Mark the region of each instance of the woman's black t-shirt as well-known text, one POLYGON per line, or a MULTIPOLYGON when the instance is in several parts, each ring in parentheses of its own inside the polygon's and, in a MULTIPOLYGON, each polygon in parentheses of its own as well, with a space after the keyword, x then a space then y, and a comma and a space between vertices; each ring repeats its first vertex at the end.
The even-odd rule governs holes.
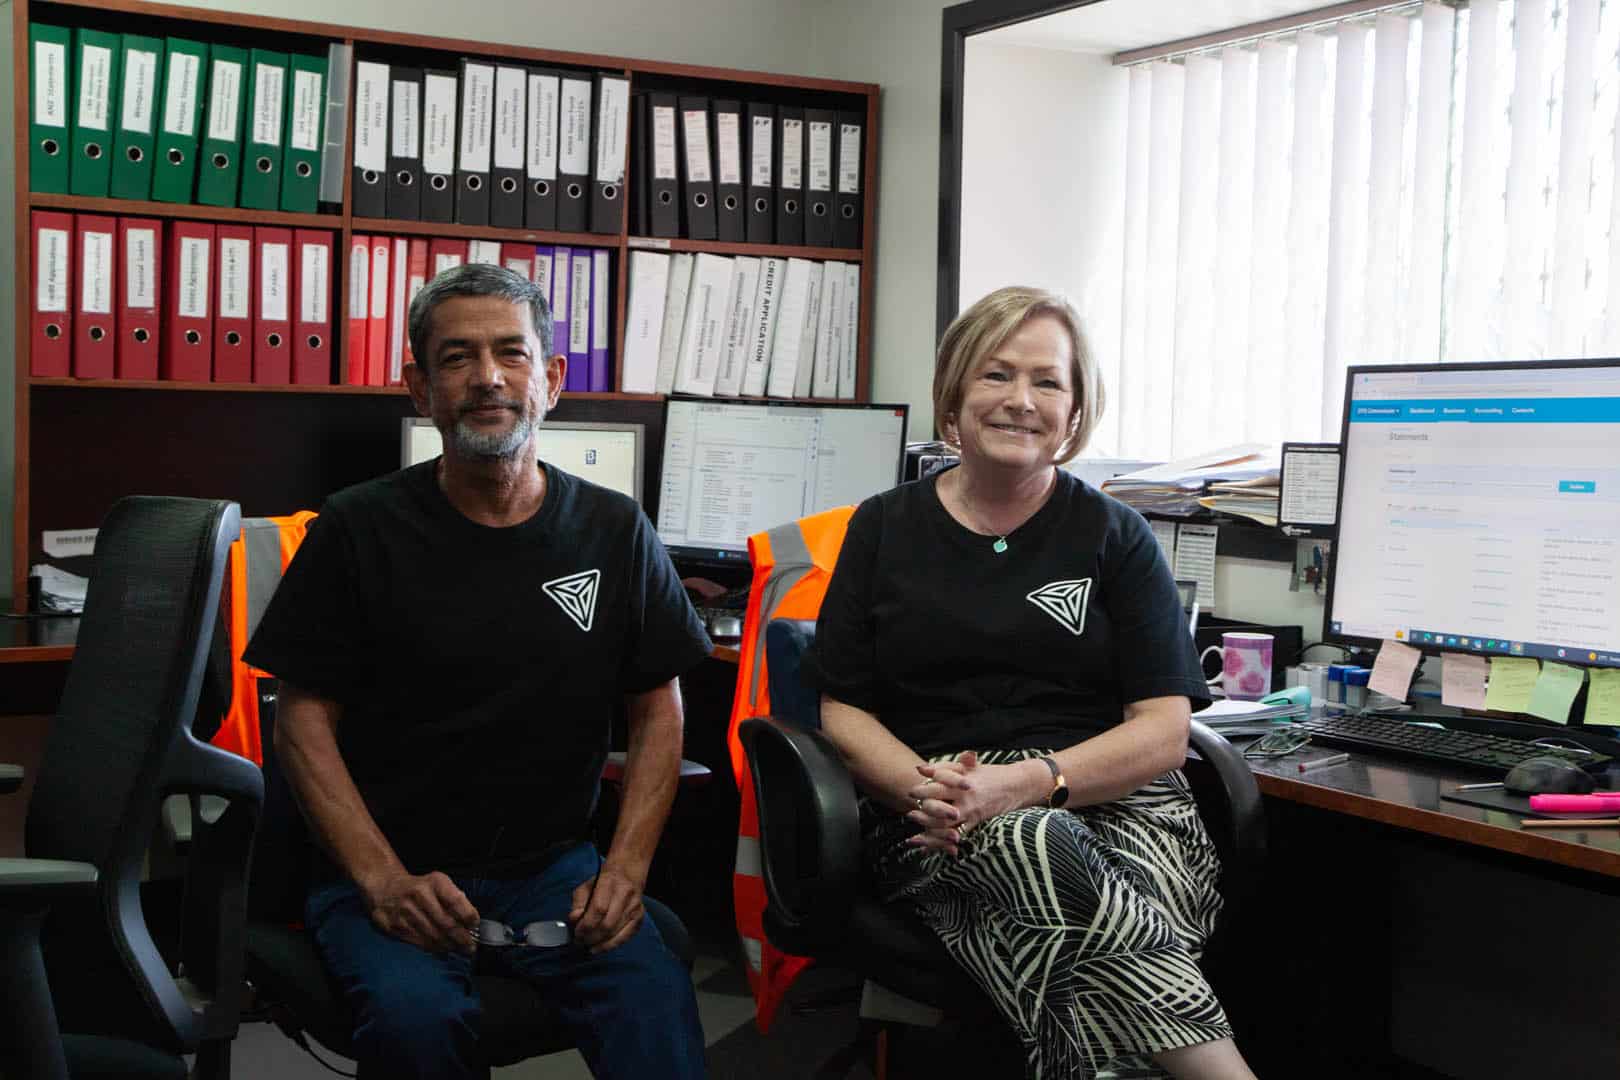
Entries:
POLYGON ((249 663, 344 706, 337 737, 346 764, 377 823, 408 869, 506 876, 527 872, 557 847, 586 837, 615 712, 624 696, 652 689, 691 668, 709 653, 710 644, 651 525, 634 501, 546 465, 547 497, 534 517, 516 526, 490 529, 466 518, 449 503, 435 480, 436 459, 332 495, 292 561, 244 656, 249 663))
POLYGON ((875 714, 895 735, 924 757, 966 749, 1055 748, 1070 745, 1122 722, 1124 704, 1156 696, 1185 695, 1197 709, 1209 700, 1173 578, 1147 523, 1138 513, 1058 469, 1055 489, 1044 507, 1006 539, 1005 552, 992 549, 996 538, 975 534, 953 519, 937 497, 935 475, 866 499, 852 517, 821 609, 815 642, 805 662, 806 679, 827 695, 875 714))

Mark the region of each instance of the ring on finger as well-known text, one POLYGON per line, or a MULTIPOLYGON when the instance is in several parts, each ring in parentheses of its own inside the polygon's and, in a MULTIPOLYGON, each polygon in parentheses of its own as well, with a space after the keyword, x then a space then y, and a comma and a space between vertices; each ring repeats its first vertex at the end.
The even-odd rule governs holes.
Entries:
POLYGON ((919 796, 915 798, 915 809, 918 811, 922 811, 923 807, 923 798, 919 796))

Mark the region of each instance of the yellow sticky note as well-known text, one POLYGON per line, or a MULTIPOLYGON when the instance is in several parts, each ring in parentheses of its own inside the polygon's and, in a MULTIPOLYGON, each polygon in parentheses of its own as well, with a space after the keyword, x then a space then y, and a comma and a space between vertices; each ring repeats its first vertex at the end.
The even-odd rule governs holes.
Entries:
POLYGON ((1587 725, 1620 726, 1620 669, 1608 669, 1592 668, 1584 721, 1587 725))
POLYGON ((1526 711, 1535 716, 1558 723, 1567 723, 1570 709, 1584 681, 1585 670, 1554 662, 1548 661, 1543 663, 1526 711))
POLYGON ((1484 704, 1488 710, 1511 712, 1524 712, 1528 709, 1539 674, 1539 662, 1533 658, 1511 657, 1492 657, 1489 683, 1484 704))

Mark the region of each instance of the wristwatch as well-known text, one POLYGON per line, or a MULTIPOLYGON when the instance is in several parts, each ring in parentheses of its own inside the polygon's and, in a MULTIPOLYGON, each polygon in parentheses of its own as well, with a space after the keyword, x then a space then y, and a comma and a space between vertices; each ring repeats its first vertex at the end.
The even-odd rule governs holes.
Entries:
POLYGON ((1053 787, 1047 799, 1047 805, 1051 808, 1062 808, 1068 800, 1070 793, 1066 780, 1054 758, 1047 756, 1039 759, 1051 771, 1053 779, 1053 787))

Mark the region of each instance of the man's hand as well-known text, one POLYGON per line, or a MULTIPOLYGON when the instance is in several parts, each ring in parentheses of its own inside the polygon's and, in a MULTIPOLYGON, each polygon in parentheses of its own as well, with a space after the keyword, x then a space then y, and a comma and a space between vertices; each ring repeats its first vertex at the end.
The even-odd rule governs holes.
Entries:
POLYGON ((479 914, 465 895, 448 876, 438 871, 418 876, 402 871, 360 888, 371 920, 385 933, 434 953, 453 951, 472 953, 479 914))
POLYGON ((594 880, 583 881, 573 892, 573 905, 567 920, 572 924, 575 941, 588 947, 593 954, 604 953, 626 942, 639 927, 644 910, 642 899, 644 880, 639 881, 609 861, 603 863, 594 880))

